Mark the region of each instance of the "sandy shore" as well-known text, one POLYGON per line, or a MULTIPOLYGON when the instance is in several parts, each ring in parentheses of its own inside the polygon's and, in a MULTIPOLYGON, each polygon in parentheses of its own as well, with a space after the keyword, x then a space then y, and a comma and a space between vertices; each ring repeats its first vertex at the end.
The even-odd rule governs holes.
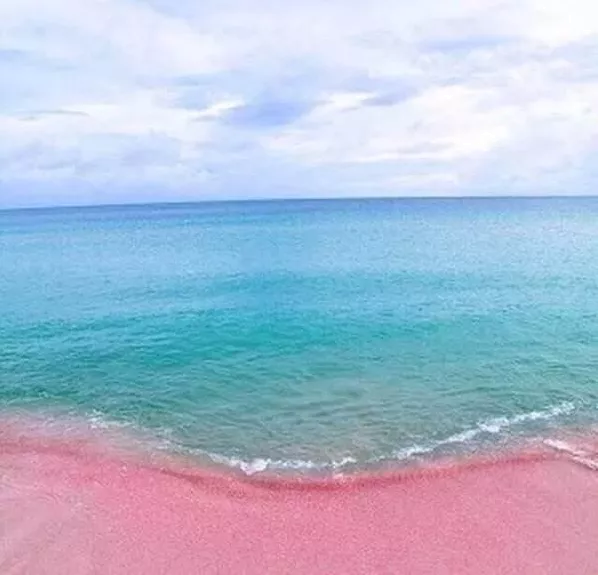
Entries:
POLYGON ((0 574, 64 575, 90 573, 121 575, 240 573, 247 574, 380 574, 556 574, 577 575, 598 573, 598 472, 574 461, 569 454, 551 450, 522 453, 499 458, 438 465, 431 469, 355 478, 348 481, 248 480, 180 466, 159 467, 112 454, 85 443, 12 436, 9 432, 0 432, 0 574))

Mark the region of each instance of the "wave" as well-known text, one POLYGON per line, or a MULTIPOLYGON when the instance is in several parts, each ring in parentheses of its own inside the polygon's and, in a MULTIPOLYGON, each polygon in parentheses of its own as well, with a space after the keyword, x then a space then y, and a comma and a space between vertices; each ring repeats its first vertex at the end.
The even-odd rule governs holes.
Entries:
MULTIPOLYGON (((68 436, 40 436, 30 429, 12 429, 0 423, 0 459, 3 538, 0 553, 2 573, 104 573, 134 575, 165 572, 188 573, 338 573, 391 572, 429 573, 431 564, 444 565, 457 573, 519 572, 532 573, 582 573, 597 565, 594 542, 598 535, 598 523, 588 504, 595 496, 596 482, 583 470, 557 462, 561 457, 548 451, 521 451, 495 458, 476 458, 390 473, 363 473, 340 478, 268 477, 239 477, 193 465, 167 464, 124 458, 68 436), (504 553, 505 548, 514 548, 522 553, 504 553), (485 521, 480 535, 480 517, 485 521)), ((59 431, 62 422, 56 420, 50 423, 59 431)), ((78 429, 68 420, 65 427, 78 429)))
POLYGON ((18 419, 26 422, 30 431, 34 427, 44 435, 67 434, 72 437, 80 433, 85 437, 88 431, 99 431, 101 438, 108 439, 110 444, 151 452, 171 453, 194 456, 216 465, 237 470, 248 476, 270 473, 332 474, 339 475, 361 469, 396 463, 413 463, 427 457, 462 451, 476 447, 479 441, 502 434, 513 427, 535 421, 545 421, 572 414, 577 407, 573 402, 563 402, 545 409, 526 412, 507 417, 499 417, 480 420, 475 426, 461 430, 444 438, 404 446, 386 454, 370 458, 359 458, 347 453, 338 459, 318 460, 296 458, 290 459, 267 457, 245 458, 216 453, 200 449, 182 447, 176 440, 176 434, 170 429, 160 429, 157 433, 142 429, 130 422, 120 422, 107 419, 101 412, 93 411, 85 417, 68 415, 62 417, 49 414, 22 414, 18 419))
POLYGON ((479 421, 475 426, 441 439, 422 444, 413 444, 396 450, 389 455, 361 461, 351 456, 346 456, 338 460, 324 461, 319 461, 296 459, 289 460, 260 457, 246 460, 241 458, 201 452, 213 461, 241 471, 247 475, 253 475, 266 472, 283 472, 288 471, 311 472, 330 472, 337 473, 352 469, 361 464, 369 467, 378 464, 396 462, 409 462, 426 455, 432 455, 442 449, 451 446, 466 446, 472 444, 473 440, 483 435, 497 435, 512 427, 528 422, 553 419, 563 416, 569 415, 575 411, 576 405, 572 402, 563 402, 543 410, 536 410, 519 414, 509 417, 498 417, 479 421))
POLYGON ((403 460, 432 453, 451 445, 467 445, 480 436, 485 435, 497 435, 514 426, 527 422, 542 420, 550 420, 562 416, 569 415, 577 408, 573 402, 563 402, 557 405, 552 406, 544 410, 537 410, 520 414, 510 417, 498 417, 479 421, 475 426, 438 440, 421 445, 414 445, 394 451, 393 457, 398 460, 403 460))
POLYGON ((563 403, 553 406, 545 410, 528 412, 516 415, 509 418, 505 417, 492 418, 478 422, 475 427, 453 435, 438 443, 443 444, 457 443, 470 440, 481 434, 485 433, 493 435, 498 434, 503 430, 522 423, 540 420, 549 420, 560 416, 572 414, 576 407, 573 402, 563 402, 563 403))
POLYGON ((349 456, 336 460, 319 462, 310 460, 294 459, 287 460, 264 457, 255 458, 250 460, 244 460, 240 458, 224 456, 207 452, 206 454, 213 462, 237 469, 248 475, 253 475, 269 471, 287 471, 310 472, 325 472, 341 470, 358 463, 357 459, 349 456))

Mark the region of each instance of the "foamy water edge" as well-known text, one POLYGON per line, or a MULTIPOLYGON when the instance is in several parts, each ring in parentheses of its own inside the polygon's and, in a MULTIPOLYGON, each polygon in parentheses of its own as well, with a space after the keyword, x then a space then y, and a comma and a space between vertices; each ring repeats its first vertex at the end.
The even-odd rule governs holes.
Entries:
POLYGON ((478 422, 475 426, 441 439, 422 444, 415 444, 398 449, 389 456, 384 456, 373 459, 361 460, 349 455, 336 460, 318 462, 313 460, 297 459, 284 460, 267 457, 260 457, 249 460, 202 451, 196 451, 198 455, 206 456, 215 463, 239 470, 249 476, 260 473, 269 472, 286 472, 290 471, 307 472, 324 472, 341 473, 361 465, 368 467, 384 463, 407 463, 415 461, 424 456, 432 456, 441 449, 451 446, 465 446, 472 443, 474 439, 484 434, 495 436, 515 426, 534 421, 547 421, 570 415, 577 409, 574 402, 566 401, 543 410, 536 410, 509 417, 492 418, 478 422))
MULTIPOLYGON (((408 464, 449 453, 458 454, 476 446, 482 440, 509 438, 509 432, 529 422, 540 421, 547 422, 572 415, 579 406, 569 400, 544 409, 517 414, 510 417, 498 417, 481 420, 474 426, 436 440, 404 446, 388 454, 366 459, 347 454, 335 459, 321 461, 299 458, 283 459, 264 456, 250 459, 211 452, 207 450, 185 447, 178 443, 174 431, 169 429, 161 429, 157 432, 140 428, 132 422, 121 422, 108 419, 100 412, 94 411, 85 415, 40 413, 34 414, 22 412, 9 419, 25 422, 23 429, 27 432, 33 431, 52 437, 85 435, 89 432, 113 446, 140 448, 149 453, 171 454, 194 457, 204 461, 238 471, 248 476, 264 473, 307 473, 340 475, 363 468, 369 468, 381 465, 408 464)), ((545 436, 541 438, 547 446, 558 451, 566 449, 556 441, 545 436)), ((574 457, 582 458, 584 454, 572 453, 574 457)))

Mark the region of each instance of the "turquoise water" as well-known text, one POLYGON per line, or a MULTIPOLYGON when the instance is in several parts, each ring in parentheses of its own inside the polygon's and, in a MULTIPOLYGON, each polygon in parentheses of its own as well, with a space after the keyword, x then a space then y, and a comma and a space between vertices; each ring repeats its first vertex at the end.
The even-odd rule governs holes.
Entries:
POLYGON ((529 436, 549 436, 562 425, 587 425, 598 421, 598 199, 473 199, 469 200, 402 200, 269 202, 56 209, 0 212, 0 404, 4 413, 22 411, 82 418, 94 426, 143 430, 158 446, 239 466, 246 470, 343 468, 471 451, 529 436))

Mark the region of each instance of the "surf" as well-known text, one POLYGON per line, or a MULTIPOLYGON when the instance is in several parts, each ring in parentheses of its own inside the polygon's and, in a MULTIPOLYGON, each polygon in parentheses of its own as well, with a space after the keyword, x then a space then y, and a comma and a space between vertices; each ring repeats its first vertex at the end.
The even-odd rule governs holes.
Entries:
MULTIPOLYGON (((279 476, 266 474, 250 476, 230 470, 202 467, 190 460, 125 449, 101 434, 85 437, 80 428, 74 435, 43 433, 31 426, 13 424, 0 427, 0 571, 11 575, 64 573, 71 575, 98 572, 115 574, 202 573, 346 573, 407 572, 415 575, 443 572, 474 574, 505 572, 545 573, 583 573, 598 567, 594 544, 598 537, 598 473, 579 463, 579 449, 562 449, 562 444, 537 444, 508 452, 432 462, 427 465, 382 472, 362 472, 340 477, 279 476)), ((590 449, 591 439, 585 440, 584 454, 590 449)))

